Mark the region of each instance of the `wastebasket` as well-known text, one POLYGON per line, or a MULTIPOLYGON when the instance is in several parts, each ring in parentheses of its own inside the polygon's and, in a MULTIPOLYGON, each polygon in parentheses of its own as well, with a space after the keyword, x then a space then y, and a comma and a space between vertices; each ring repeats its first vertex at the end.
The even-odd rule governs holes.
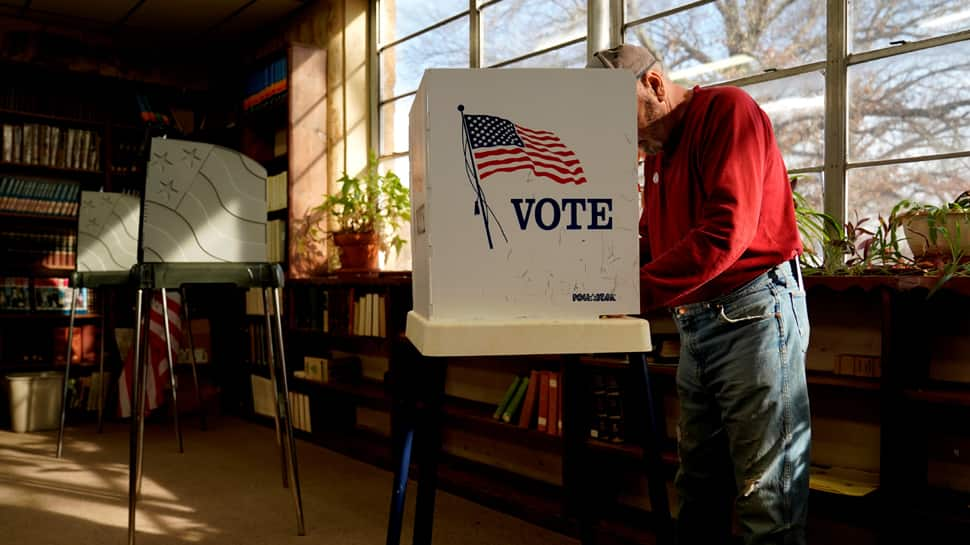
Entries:
POLYGON ((58 428, 63 384, 63 373, 52 371, 13 373, 6 375, 9 390, 11 425, 13 432, 29 432, 54 429, 58 428))

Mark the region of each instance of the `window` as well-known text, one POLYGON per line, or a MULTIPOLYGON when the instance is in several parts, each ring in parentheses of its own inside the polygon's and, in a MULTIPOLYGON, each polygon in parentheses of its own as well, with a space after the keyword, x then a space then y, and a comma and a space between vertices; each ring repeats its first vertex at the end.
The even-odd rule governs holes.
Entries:
MULTIPOLYGON (((745 88, 771 117, 778 142, 791 175, 799 178, 797 188, 811 206, 821 210, 825 191, 845 197, 845 220, 886 215, 903 198, 932 202, 952 198, 967 187, 970 149, 970 67, 970 8, 964 0, 846 0, 845 28, 829 28, 827 6, 841 7, 837 0, 717 0, 693 2, 678 0, 625 0, 624 41, 643 44, 660 53, 670 76, 684 84, 735 84, 745 88), (837 151, 825 138, 835 138, 845 133, 848 146, 844 160, 834 156, 826 170, 826 150, 837 151), (827 41, 837 42, 843 31, 848 38, 848 52, 843 58, 828 59, 827 41), (846 93, 848 114, 827 110, 826 95, 846 93), (826 75, 826 61, 833 60, 845 67, 845 78, 826 75), (839 174, 823 185, 823 172, 839 174), (826 128, 826 120, 838 126, 826 128)), ((827 211, 840 218, 842 209, 827 211)))
MULTIPOLYGON (((587 0, 505 0, 483 7, 481 11, 483 66, 491 67, 525 55, 558 47, 568 42, 584 38, 587 26, 586 9, 587 0)), ((585 50, 582 57, 585 66, 585 50)))
MULTIPOLYGON (((421 0, 396 0, 389 2, 375 2, 379 29, 373 34, 380 37, 376 46, 379 70, 379 84, 376 90, 377 115, 375 135, 382 169, 392 169, 407 185, 409 178, 408 117, 415 93, 425 69, 479 66, 488 67, 583 67, 586 63, 587 0, 505 0, 491 1, 447 0, 432 2, 421 0), (480 43, 471 43, 470 23, 477 18, 480 43), (481 60, 472 58, 475 51, 481 51, 481 60), (472 9, 477 10, 478 18, 469 17, 472 9)), ((400 257, 390 256, 385 269, 411 269, 410 247, 406 245, 400 257)), ((402 235, 408 238, 409 233, 406 228, 402 235)))
MULTIPOLYGON (((904 198, 936 203, 951 198, 970 186, 970 36, 970 7, 965 0, 811 0, 625 0, 622 21, 609 21, 625 42, 645 45, 661 55, 669 75, 685 85, 739 85, 749 92, 770 116, 790 175, 798 178, 797 189, 816 210, 827 202, 834 217, 851 220, 888 214, 894 204, 904 198), (830 58, 828 45, 843 36, 847 37, 847 54, 830 58), (845 113, 826 103, 826 97, 846 95, 845 113), (839 137, 847 144, 845 157, 837 157, 839 137), (838 74, 827 73, 832 65, 839 67, 838 74)), ((586 63, 588 0, 486 0, 427 2, 420 0, 396 0, 393 14, 381 13, 378 50, 380 71, 378 138, 382 160, 405 177, 408 149, 406 124, 413 93, 425 68, 434 66, 533 67, 583 67, 586 63), (480 36, 480 43, 471 43, 470 36, 480 36)))

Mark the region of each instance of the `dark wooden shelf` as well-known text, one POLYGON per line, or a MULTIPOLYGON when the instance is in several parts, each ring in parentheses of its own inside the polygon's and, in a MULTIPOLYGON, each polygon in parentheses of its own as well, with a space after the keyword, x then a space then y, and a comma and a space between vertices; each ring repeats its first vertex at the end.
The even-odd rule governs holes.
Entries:
POLYGON ((76 126, 83 126, 89 128, 102 129, 106 126, 106 122, 89 120, 78 118, 48 114, 30 112, 5 108, 0 108, 0 116, 5 117, 14 117, 28 120, 45 121, 57 124, 61 123, 76 126))
POLYGON ((303 279, 294 279, 286 281, 288 286, 332 286, 337 287, 360 286, 409 286, 411 282, 411 271, 389 271, 387 272, 361 273, 334 274, 303 279))
MULTIPOLYGON (((897 291, 905 291, 917 289, 929 290, 935 287, 939 280, 938 277, 913 275, 886 275, 834 276, 810 275, 804 276, 806 288, 824 287, 836 291, 843 291, 851 289, 860 289, 867 291, 881 288, 885 288, 897 291)), ((955 277, 944 284, 943 289, 964 295, 970 295, 970 277, 955 277)))
POLYGON ((77 216, 71 215, 56 215, 42 214, 26 212, 0 211, 0 221, 26 221, 42 223, 52 223, 56 224, 60 227, 75 226, 78 220, 77 216))
MULTIPOLYGON (((59 366, 55 367, 53 363, 46 361, 25 362, 21 361, 0 361, 0 373, 46 371, 50 371, 59 369, 63 370, 64 366, 59 366)), ((72 369, 79 366, 76 364, 72 364, 72 369)))
POLYGON ((952 406, 970 407, 970 385, 962 385, 952 383, 946 384, 942 383, 938 384, 933 383, 921 388, 904 389, 904 396, 908 399, 927 403, 940 404, 952 406))
POLYGON ((375 408, 388 410, 390 406, 390 398, 385 392, 384 384, 379 381, 363 378, 354 382, 341 382, 337 381, 325 382, 302 378, 292 377, 291 382, 291 389, 306 393, 319 392, 326 392, 335 393, 349 397, 363 405, 375 408))
POLYGON ((390 338, 381 337, 341 334, 328 333, 318 329, 304 328, 291 328, 287 331, 292 335, 305 336, 311 336, 326 344, 326 349, 354 353, 359 353, 368 355, 383 356, 388 354, 390 350, 390 338))
POLYGON ((10 265, 4 264, 0 266, 0 276, 20 276, 50 278, 68 278, 75 269, 74 267, 52 268, 27 265, 10 265))
POLYGON ((453 397, 447 397, 443 409, 445 419, 460 425, 462 429, 479 432, 500 439, 506 439, 513 442, 537 448, 559 450, 563 444, 562 437, 541 432, 535 429, 525 429, 518 426, 516 421, 508 423, 492 418, 495 409, 494 405, 453 397))
POLYGON ((821 385, 873 391, 880 390, 880 379, 876 378, 839 375, 833 373, 814 371, 807 371, 807 380, 809 385, 821 385))
POLYGON ((35 164, 30 164, 15 162, 0 161, 0 171, 5 172, 28 173, 34 175, 40 175, 44 174, 51 175, 63 175, 68 174, 74 176, 82 176, 87 178, 96 177, 104 177, 104 170, 93 170, 35 164))
MULTIPOLYGON (((11 320, 9 319, 38 321, 45 320, 70 320, 70 313, 65 313, 50 311, 25 311, 21 312, 13 311, 0 311, 0 320, 11 320)), ((96 313, 81 313, 75 315, 75 320, 87 320, 100 319, 102 316, 96 313)))

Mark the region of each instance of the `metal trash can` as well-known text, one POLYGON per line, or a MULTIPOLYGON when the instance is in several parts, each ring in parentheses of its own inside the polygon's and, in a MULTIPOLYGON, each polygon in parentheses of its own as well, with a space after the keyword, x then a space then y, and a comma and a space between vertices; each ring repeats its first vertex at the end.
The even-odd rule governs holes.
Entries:
POLYGON ((10 405, 11 427, 14 432, 27 432, 58 429, 64 376, 62 372, 50 371, 42 372, 33 372, 13 373, 6 375, 10 405))

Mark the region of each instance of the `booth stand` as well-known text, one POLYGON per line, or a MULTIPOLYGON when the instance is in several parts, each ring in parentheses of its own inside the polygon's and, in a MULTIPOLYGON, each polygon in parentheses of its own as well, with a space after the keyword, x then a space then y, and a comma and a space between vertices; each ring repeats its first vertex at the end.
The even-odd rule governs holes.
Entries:
POLYGON ((643 418, 644 462, 658 543, 672 543, 673 531, 660 452, 662 438, 658 424, 659 413, 653 397, 645 356, 651 349, 648 321, 627 316, 584 320, 537 320, 481 321, 434 323, 413 312, 408 313, 406 337, 395 344, 391 356, 392 380, 392 421, 395 468, 386 545, 399 545, 409 469, 415 448, 419 475, 413 545, 431 545, 438 461, 442 445, 442 411, 447 363, 451 358, 520 355, 560 355, 563 359, 563 433, 564 441, 563 480, 568 513, 578 519, 581 543, 593 544, 596 507, 589 502, 591 485, 589 468, 584 466, 585 436, 581 411, 576 410, 574 401, 582 396, 583 383, 578 379, 579 357, 585 354, 623 354, 631 366, 643 418))

